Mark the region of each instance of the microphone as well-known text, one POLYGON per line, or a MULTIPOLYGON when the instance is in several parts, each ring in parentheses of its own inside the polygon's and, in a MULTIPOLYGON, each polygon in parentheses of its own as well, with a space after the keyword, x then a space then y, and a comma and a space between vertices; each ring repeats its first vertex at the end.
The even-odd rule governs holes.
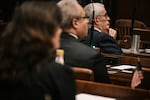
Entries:
POLYGON ((140 58, 138 58, 137 67, 136 65, 136 70, 141 71, 142 71, 140 60, 140 58))
POLYGON ((91 30, 90 41, 90 45, 88 45, 92 48, 93 48, 93 44, 92 43, 93 37, 94 25, 94 18, 95 14, 94 7, 93 0, 91 0, 92 6, 93 8, 92 17, 91 30))

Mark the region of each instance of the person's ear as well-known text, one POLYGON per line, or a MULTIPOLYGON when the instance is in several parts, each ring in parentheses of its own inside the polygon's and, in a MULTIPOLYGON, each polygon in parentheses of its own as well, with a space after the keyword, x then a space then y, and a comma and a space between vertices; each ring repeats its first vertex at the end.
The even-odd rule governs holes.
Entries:
POLYGON ((73 28, 77 28, 79 24, 77 19, 75 17, 72 21, 72 26, 73 28))
POLYGON ((99 18, 97 17, 95 17, 94 20, 95 24, 99 24, 100 22, 99 18))

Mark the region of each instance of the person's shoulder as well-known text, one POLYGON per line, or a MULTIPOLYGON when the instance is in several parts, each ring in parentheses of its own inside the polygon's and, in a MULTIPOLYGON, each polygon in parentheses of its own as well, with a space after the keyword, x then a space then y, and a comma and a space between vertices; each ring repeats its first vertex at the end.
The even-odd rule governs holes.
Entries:
POLYGON ((51 62, 50 63, 43 66, 43 72, 48 73, 56 73, 54 72, 61 73, 72 73, 72 70, 69 68, 72 68, 68 65, 63 65, 56 63, 53 61, 51 62))
POLYGON ((99 35, 103 36, 107 36, 107 33, 103 32, 99 32, 99 35))
POLYGON ((91 52, 96 53, 96 51, 88 46, 84 44, 79 41, 71 41, 71 40, 68 42, 63 43, 65 42, 63 42, 61 46, 61 48, 66 50, 66 48, 68 52, 68 49, 72 51, 72 49, 75 53, 76 52, 81 51, 79 52, 85 51, 83 52, 87 51, 91 52), (75 50, 76 50, 77 51, 75 51, 75 50))
POLYGON ((80 42, 79 43, 80 48, 78 48, 78 50, 84 52, 82 53, 86 53, 90 55, 91 54, 95 54, 95 55, 99 53, 100 52, 96 51, 93 47, 92 49, 91 47, 80 42))
POLYGON ((94 37, 101 38, 106 36, 106 33, 97 31, 98 30, 94 30, 93 34, 94 32, 94 37))
MULTIPOLYGON (((58 99, 60 95, 62 96, 63 94, 63 98, 74 98, 75 85, 74 76, 73 72, 69 66, 65 65, 61 65, 54 62, 49 62, 51 63, 44 65, 46 66, 43 66, 40 77, 40 82, 46 86, 44 87, 48 86, 47 90, 50 87, 51 90, 49 90, 55 93, 58 93, 57 95, 58 99), (66 88, 66 83, 68 83, 67 87, 66 88), (65 91, 64 89, 65 87, 65 91), (67 93, 68 92, 70 93, 67 93)), ((61 100, 65 100, 67 99, 63 99, 61 100)), ((53 95, 57 96, 55 94, 53 95)))
POLYGON ((45 69, 53 69, 55 70, 67 68, 69 67, 67 65, 63 65, 59 64, 54 61, 53 61, 49 63, 45 65, 44 64, 45 69))

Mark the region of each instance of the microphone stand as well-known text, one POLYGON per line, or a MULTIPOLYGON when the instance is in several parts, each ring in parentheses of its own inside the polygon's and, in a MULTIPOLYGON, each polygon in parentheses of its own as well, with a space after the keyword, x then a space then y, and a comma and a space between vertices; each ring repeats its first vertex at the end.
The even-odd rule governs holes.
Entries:
POLYGON ((131 25, 130 33, 132 41, 131 44, 131 52, 134 53, 139 53, 140 39, 140 34, 135 33, 134 29, 133 31, 134 26, 135 18, 136 9, 138 4, 138 0, 137 0, 134 7, 133 12, 132 18, 131 25))
POLYGON ((136 9, 134 6, 132 18, 131 21, 130 35, 132 36, 133 35, 133 31, 135 19, 135 15, 136 9))
POLYGON ((19 0, 16 0, 16 7, 19 6, 19 0))
POLYGON ((95 14, 93 2, 92 0, 91 1, 93 7, 92 18, 91 29, 90 42, 89 46, 92 48, 93 48, 93 46, 92 42, 93 38, 94 26, 94 16, 95 14))
POLYGON ((135 19, 136 10, 138 5, 138 1, 140 0, 136 0, 135 7, 134 5, 132 17, 131 20, 131 24, 130 33, 131 37, 133 35, 133 31, 135 19))

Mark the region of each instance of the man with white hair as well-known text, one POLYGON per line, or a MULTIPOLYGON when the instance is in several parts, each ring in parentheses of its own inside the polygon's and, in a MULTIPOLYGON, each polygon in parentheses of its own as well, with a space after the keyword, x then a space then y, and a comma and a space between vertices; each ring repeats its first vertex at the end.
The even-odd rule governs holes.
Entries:
POLYGON ((110 83, 110 81, 107 73, 107 69, 105 65, 105 59, 95 50, 79 42, 81 41, 78 41, 82 39, 87 35, 88 29, 88 27, 89 17, 85 16, 85 13, 83 8, 78 3, 76 0, 61 0, 58 4, 62 11, 63 17, 62 25, 63 31, 61 38, 61 48, 64 49, 65 55, 64 54, 65 63, 73 67, 75 66, 78 67, 82 67, 92 69, 94 73, 94 77, 95 81, 100 82, 106 83, 110 83))
MULTIPOLYGON (((90 24, 91 24, 93 16, 93 8, 94 10, 94 14, 95 12, 94 19, 94 30, 92 35, 93 35, 92 41, 92 45, 93 45, 100 48, 101 52, 105 53, 118 54, 122 54, 122 51, 119 45, 117 45, 116 40, 115 41, 117 35, 116 30, 115 30, 111 28, 110 27, 110 17, 108 15, 106 10, 105 9, 104 5, 100 3, 91 3, 87 5, 86 5, 84 9, 87 17, 88 15, 90 18, 90 24)), ((91 29, 89 29, 88 36, 84 38, 81 42, 86 43, 84 44, 90 45, 91 39, 90 41, 91 37, 91 29)))

